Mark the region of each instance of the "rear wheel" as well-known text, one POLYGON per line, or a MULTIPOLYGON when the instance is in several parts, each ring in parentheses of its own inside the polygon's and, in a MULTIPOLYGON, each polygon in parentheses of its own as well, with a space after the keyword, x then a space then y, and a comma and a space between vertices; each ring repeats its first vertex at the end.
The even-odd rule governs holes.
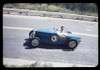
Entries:
POLYGON ((73 49, 77 47, 78 43, 76 40, 72 39, 68 41, 67 46, 68 48, 73 49))
POLYGON ((39 46, 40 42, 39 38, 33 38, 31 41, 31 45, 32 47, 36 47, 39 46))

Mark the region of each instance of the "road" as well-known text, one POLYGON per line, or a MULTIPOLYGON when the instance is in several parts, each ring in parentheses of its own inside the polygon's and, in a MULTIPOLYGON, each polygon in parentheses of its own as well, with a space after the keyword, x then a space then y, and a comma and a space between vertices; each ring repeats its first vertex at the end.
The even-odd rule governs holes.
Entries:
POLYGON ((3 58, 10 58, 32 60, 49 61, 57 62, 72 63, 82 64, 89 65, 97 66, 98 64, 98 23, 96 22, 82 21, 78 20, 66 19, 56 18, 42 17, 36 16, 14 15, 3 14, 3 58), (79 45, 74 51, 70 50, 66 50, 65 47, 61 46, 59 46, 43 44, 40 46, 36 48, 29 48, 29 44, 24 40, 28 38, 28 34, 32 28, 38 29, 39 28, 48 29, 52 29, 53 27, 58 28, 60 28, 61 25, 63 25, 67 27, 67 30, 72 32, 73 33, 77 34, 82 37, 82 41, 79 45))

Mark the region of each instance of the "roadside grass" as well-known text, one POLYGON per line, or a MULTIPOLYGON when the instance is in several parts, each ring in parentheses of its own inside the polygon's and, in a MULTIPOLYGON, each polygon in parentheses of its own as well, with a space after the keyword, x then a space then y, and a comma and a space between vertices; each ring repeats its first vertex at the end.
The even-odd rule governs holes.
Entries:
POLYGON ((56 12, 68 13, 75 14, 83 15, 94 16, 98 17, 98 13, 93 13, 87 12, 76 10, 73 11, 69 9, 64 8, 63 6, 63 8, 58 6, 53 5, 41 4, 43 5, 35 4, 6 4, 5 3, 4 8, 10 8, 23 9, 35 10, 42 11, 56 12))
POLYGON ((35 64, 27 65, 12 65, 4 64, 5 67, 11 67, 9 68, 20 67, 35 67, 35 64))
POLYGON ((31 68, 36 67, 53 67, 53 65, 49 63, 45 63, 43 64, 38 61, 35 62, 35 63, 23 65, 12 65, 4 64, 5 67, 11 67, 9 68, 20 67, 27 67, 31 68))

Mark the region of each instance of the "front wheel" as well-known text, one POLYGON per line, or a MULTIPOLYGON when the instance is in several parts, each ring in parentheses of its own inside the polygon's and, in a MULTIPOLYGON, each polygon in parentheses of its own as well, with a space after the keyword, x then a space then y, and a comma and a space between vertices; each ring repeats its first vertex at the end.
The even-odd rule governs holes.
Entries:
POLYGON ((29 32, 29 36, 31 36, 33 32, 33 30, 29 32))
POLYGON ((33 38, 31 41, 31 45, 32 47, 36 47, 39 46, 40 42, 39 38, 33 38))
POLYGON ((76 40, 72 39, 68 41, 67 46, 68 48, 73 49, 77 47, 78 43, 76 40))
POLYGON ((30 31, 29 36, 29 38, 32 38, 33 36, 33 31, 34 30, 30 31))

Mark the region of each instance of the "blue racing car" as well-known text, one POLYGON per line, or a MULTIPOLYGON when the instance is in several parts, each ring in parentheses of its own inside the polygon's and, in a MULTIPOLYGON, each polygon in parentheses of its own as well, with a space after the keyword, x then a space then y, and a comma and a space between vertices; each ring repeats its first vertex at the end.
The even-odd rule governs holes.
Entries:
POLYGON ((78 36, 73 34, 72 33, 68 31, 64 32, 60 32, 59 30, 53 29, 38 29, 34 30, 33 28, 33 30, 29 32, 29 34, 30 44, 34 47, 39 46, 40 43, 45 43, 52 44, 56 44, 65 45, 67 49, 68 48, 73 49, 77 47, 79 43, 80 41, 81 43, 81 37, 78 36))

